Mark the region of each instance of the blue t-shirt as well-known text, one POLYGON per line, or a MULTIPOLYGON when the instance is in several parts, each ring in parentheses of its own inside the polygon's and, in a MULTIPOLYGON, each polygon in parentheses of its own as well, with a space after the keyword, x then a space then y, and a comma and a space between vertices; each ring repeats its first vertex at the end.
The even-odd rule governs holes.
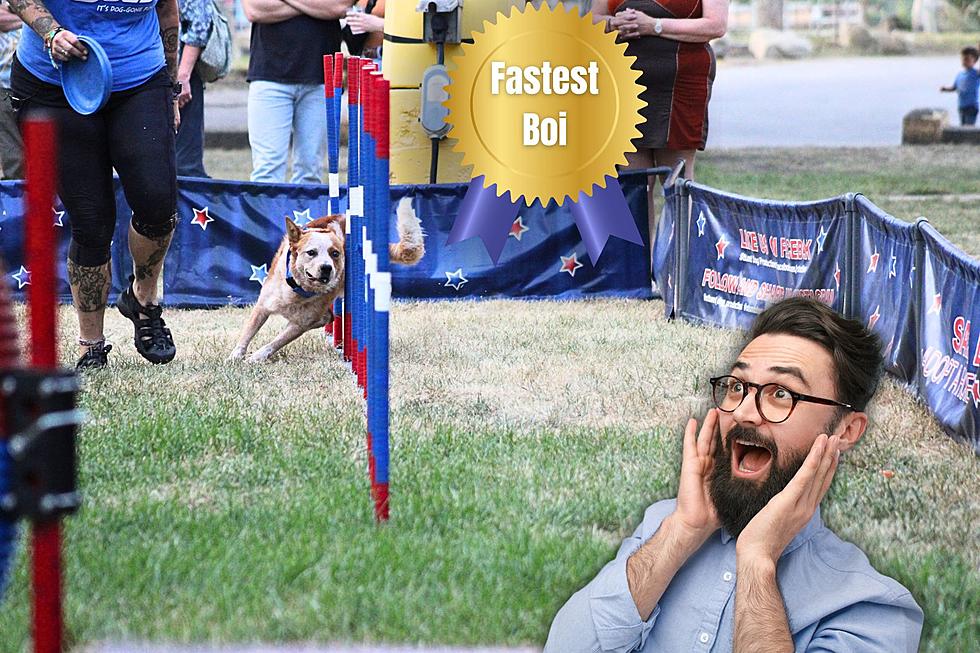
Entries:
MULTIPOLYGON (((58 23, 74 33, 94 38, 107 53, 111 65, 113 78, 113 91, 121 91, 141 85, 166 64, 156 10, 157 0, 46 0, 45 4, 58 23)), ((60 72, 52 66, 40 36, 26 28, 17 51, 18 59, 30 73, 46 82, 61 86, 60 72)))
POLYGON ((971 68, 969 69, 963 69, 957 76, 953 85, 956 89, 958 93, 958 106, 961 108, 978 106, 978 94, 980 94, 980 73, 975 69, 971 68))

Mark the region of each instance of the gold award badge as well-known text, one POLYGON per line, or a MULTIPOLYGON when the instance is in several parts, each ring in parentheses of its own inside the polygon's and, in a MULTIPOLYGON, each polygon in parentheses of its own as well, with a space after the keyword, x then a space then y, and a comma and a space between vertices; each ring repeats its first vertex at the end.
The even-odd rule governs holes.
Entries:
POLYGON ((496 23, 484 22, 484 31, 473 34, 473 44, 465 44, 450 73, 449 99, 444 103, 449 110, 450 136, 459 140, 453 149, 463 152, 463 165, 473 165, 473 179, 450 238, 450 243, 476 235, 482 236, 495 262, 523 197, 525 204, 573 201, 572 211, 594 262, 610 234, 643 244, 615 178, 617 165, 625 163, 625 152, 634 150, 630 140, 640 135, 635 125, 641 122, 638 73, 630 67, 636 58, 625 56, 626 46, 586 16, 561 8, 525 6, 524 10, 513 6, 508 16, 498 13, 496 23), (505 202, 511 204, 508 221, 499 213, 505 202))

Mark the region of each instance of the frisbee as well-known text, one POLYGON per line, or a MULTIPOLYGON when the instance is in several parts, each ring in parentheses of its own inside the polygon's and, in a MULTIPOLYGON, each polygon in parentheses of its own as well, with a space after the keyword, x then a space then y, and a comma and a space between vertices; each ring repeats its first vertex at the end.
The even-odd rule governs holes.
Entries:
POLYGON ((108 99, 112 89, 112 70, 107 54, 97 41, 88 36, 78 36, 79 41, 85 45, 88 50, 88 59, 83 59, 73 57, 63 63, 60 67, 63 91, 71 107, 77 112, 83 115, 89 115, 101 109, 108 99))

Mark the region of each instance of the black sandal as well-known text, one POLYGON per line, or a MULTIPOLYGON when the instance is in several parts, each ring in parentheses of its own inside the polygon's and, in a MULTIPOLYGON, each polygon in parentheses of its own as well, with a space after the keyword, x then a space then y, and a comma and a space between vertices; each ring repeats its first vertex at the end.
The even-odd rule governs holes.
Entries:
POLYGON ((117 301, 117 307, 121 314, 134 323, 134 343, 137 350, 142 357, 154 364, 161 364, 170 362, 175 357, 176 351, 172 336, 162 317, 162 307, 158 305, 143 306, 136 300, 133 290, 134 278, 131 274, 129 287, 120 295, 117 301), (141 318, 141 314, 147 317, 141 318))
POLYGON ((112 349, 112 344, 107 344, 103 341, 88 346, 87 350, 76 363, 76 370, 93 369, 100 369, 107 366, 108 358, 108 354, 112 349))

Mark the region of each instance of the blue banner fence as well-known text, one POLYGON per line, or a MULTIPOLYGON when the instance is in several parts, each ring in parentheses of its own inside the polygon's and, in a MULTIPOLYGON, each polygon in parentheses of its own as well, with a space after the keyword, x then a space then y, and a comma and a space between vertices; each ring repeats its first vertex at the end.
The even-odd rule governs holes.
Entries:
MULTIPOLYGON (((611 238, 598 262, 591 262, 568 207, 534 205, 520 211, 498 265, 494 265, 479 238, 445 245, 467 187, 466 183, 391 187, 392 214, 401 197, 411 197, 426 236, 426 255, 417 266, 393 266, 393 297, 409 299, 484 298, 552 298, 573 299, 597 296, 652 297, 648 269, 649 249, 611 238)), ((272 257, 285 233, 284 217, 290 217, 300 226, 328 212, 328 186, 275 184, 180 178, 178 185, 178 224, 164 268, 164 305, 192 308, 254 304, 272 257)), ((5 262, 15 299, 22 299, 27 270, 23 274, 23 187, 21 182, 0 182, 0 256, 5 262)), ((117 224, 112 250, 112 286, 109 302, 114 302, 133 264, 126 246, 130 210, 116 180, 117 224)), ((644 174, 623 174, 619 180, 641 233, 646 233, 647 203, 644 174)), ((52 210, 62 249, 59 253, 59 298, 66 303, 71 300, 64 269, 71 217, 57 204, 52 210)), ((348 209, 348 188, 339 188, 341 212, 348 209)), ((394 214, 389 219, 391 238, 396 239, 394 214)))
MULTIPOLYGON (((742 197, 681 179, 665 188, 665 204, 653 250, 655 275, 669 315, 712 325, 745 329, 768 303, 797 293, 815 296, 849 316, 863 321, 882 336, 887 370, 921 398, 951 435, 980 449, 980 264, 955 248, 925 221, 909 223, 896 219, 857 193, 813 202, 781 202, 742 197)), ((494 266, 479 239, 445 245, 466 187, 465 183, 391 187, 392 206, 409 195, 426 233, 427 254, 417 267, 393 266, 393 296, 408 299, 652 297, 647 270, 649 244, 642 248, 611 238, 598 262, 590 262, 568 208, 536 204, 521 211, 498 265, 494 266)), ((201 307, 252 304, 283 233, 283 216, 300 223, 328 213, 328 187, 180 179, 179 224, 164 271, 165 303, 172 306, 201 307)), ((6 261, 17 299, 30 270, 22 270, 22 185, 3 181, 0 185, 0 256, 6 261)), ((624 173, 619 180, 641 233, 646 234, 645 174, 624 173)), ((128 220, 120 219, 113 247, 113 278, 125 279, 131 264, 124 243, 128 220)), ((70 218, 55 205, 52 219, 66 227, 70 218)), ((119 216, 129 216, 121 190, 116 190, 119 216)), ((67 228, 62 230, 62 266, 68 243, 67 228)), ((347 209, 347 189, 341 188, 341 208, 347 209)), ((61 300, 70 301, 67 285, 62 281, 61 300)))
POLYGON ((953 246, 923 218, 913 224, 896 219, 857 193, 813 202, 784 202, 742 197, 682 179, 665 189, 665 204, 654 250, 655 276, 664 296, 666 316, 722 327, 747 329, 761 309, 781 298, 798 295, 813 296, 872 329, 882 338, 886 369, 924 402, 949 434, 980 452, 980 264, 953 246))

